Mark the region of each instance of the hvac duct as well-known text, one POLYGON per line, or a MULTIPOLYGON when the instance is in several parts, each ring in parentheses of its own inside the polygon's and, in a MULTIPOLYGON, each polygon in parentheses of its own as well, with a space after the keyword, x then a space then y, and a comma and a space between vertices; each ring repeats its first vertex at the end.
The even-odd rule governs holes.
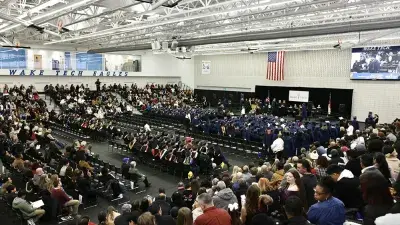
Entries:
MULTIPOLYGON (((235 34, 222 35, 189 39, 183 39, 179 40, 179 46, 190 46, 238 42, 246 41, 269 40, 287 38, 314 36, 334 34, 370 31, 400 28, 400 18, 393 18, 392 20, 388 21, 361 22, 353 24, 345 23, 330 25, 311 26, 288 29, 282 29, 274 31, 251 32, 235 34)), ((89 52, 96 53, 102 53, 124 51, 129 51, 146 50, 151 49, 150 44, 140 44, 142 45, 128 46, 123 46, 88 50, 89 52)))

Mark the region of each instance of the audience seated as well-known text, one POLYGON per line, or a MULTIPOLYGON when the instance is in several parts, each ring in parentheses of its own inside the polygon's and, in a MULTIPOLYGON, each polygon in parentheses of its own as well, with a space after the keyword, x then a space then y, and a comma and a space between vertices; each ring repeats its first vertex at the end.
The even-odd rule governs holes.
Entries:
POLYGON ((8 205, 12 205, 12 203, 17 196, 17 190, 15 186, 13 185, 9 185, 9 187, 8 185, 6 189, 7 191, 6 195, 5 193, 7 203, 8 205))
POLYGON ((61 207, 71 207, 72 209, 72 215, 74 216, 78 216, 79 200, 75 200, 68 196, 65 192, 61 187, 61 182, 60 182, 57 180, 53 182, 54 187, 51 192, 51 196, 56 200, 61 207))
POLYGON ((97 195, 96 191, 94 190, 90 182, 86 177, 85 179, 83 172, 80 170, 79 169, 76 173, 77 179, 76 177, 77 189, 81 196, 82 194, 83 202, 88 202, 86 201, 96 203, 96 199, 97 195))
POLYGON ((33 206, 25 200, 26 196, 27 193, 24 191, 22 190, 18 192, 17 197, 13 200, 12 205, 13 208, 19 210, 22 214, 24 218, 28 220, 32 219, 34 221, 32 222, 36 222, 45 214, 45 210, 41 209, 37 209, 33 208, 33 206))
MULTIPOLYGON (((40 99, 21 94, 11 96, 10 104, 15 105, 13 110, 0 112, 0 128, 1 160, 7 169, 20 175, 25 183, 20 188, 19 179, 3 179, 2 191, 5 195, 4 199, 31 221, 44 220, 47 216, 54 218, 59 208, 72 208, 72 215, 77 216, 80 194, 84 203, 96 203, 97 196, 108 198, 110 194, 113 200, 120 198, 125 186, 118 180, 125 180, 144 183, 146 187, 150 186, 147 177, 139 172, 141 162, 148 163, 184 177, 188 174, 188 179, 180 183, 169 199, 163 187, 159 187, 159 193, 154 199, 150 196, 122 206, 120 216, 112 206, 98 214, 99 224, 114 225, 193 225, 210 224, 223 225, 282 224, 297 225, 310 224, 307 220, 316 225, 343 224, 345 220, 361 220, 364 225, 388 225, 400 213, 399 204, 400 187, 398 158, 400 122, 396 120, 393 124, 382 124, 374 123, 372 127, 360 128, 356 121, 322 122, 305 122, 289 121, 275 116, 245 114, 239 117, 232 116, 226 111, 209 110, 190 105, 192 96, 190 92, 174 86, 149 85, 144 88, 130 87, 114 84, 95 93, 80 85, 49 87, 49 91, 61 107, 62 113, 48 112, 40 99), (116 143, 119 149, 122 142, 128 147, 121 166, 122 179, 116 168, 94 157, 89 141, 77 140, 64 148, 64 144, 57 139, 58 133, 52 131, 52 122, 74 129, 80 129, 90 136, 99 134, 116 143), (127 104, 142 107, 143 111, 154 117, 181 118, 184 125, 189 121, 189 131, 203 133, 195 139, 154 127, 147 121, 128 131, 118 122, 116 115, 132 116, 127 104), (210 134, 242 139, 238 142, 263 144, 263 151, 256 163, 250 163, 241 167, 233 165, 232 173, 227 172, 229 163, 223 152, 231 151, 220 144, 197 139, 210 134), (22 189, 27 189, 33 197, 44 201, 43 209, 33 209, 29 202, 25 200, 26 193, 22 189), (128 103, 116 99, 115 92, 127 97, 128 103)), ((73 222, 80 224, 93 224, 88 217, 77 217, 73 222)), ((1 105, 8 102, 2 97, 1 105)), ((214 136, 215 142, 221 137, 214 136)))
POLYGON ((135 182, 137 186, 137 182, 141 181, 146 185, 144 186, 149 187, 151 185, 148 180, 146 176, 140 173, 136 167, 136 163, 137 162, 133 161, 130 163, 130 167, 128 172, 131 180, 135 181, 135 182))

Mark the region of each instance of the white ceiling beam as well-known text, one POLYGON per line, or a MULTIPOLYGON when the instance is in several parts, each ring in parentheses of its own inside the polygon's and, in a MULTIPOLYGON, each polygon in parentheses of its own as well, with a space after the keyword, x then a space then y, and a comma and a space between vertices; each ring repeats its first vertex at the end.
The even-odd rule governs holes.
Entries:
POLYGON ((14 18, 5 14, 0 14, 0 18, 4 20, 12 22, 23 25, 24 26, 28 26, 32 24, 32 23, 27 22, 17 18, 14 18))
POLYGON ((170 0, 158 0, 158 1, 152 4, 152 10, 154 10, 161 6, 165 3, 169 1, 170 0))
POLYGON ((345 49, 352 48, 357 45, 363 45, 365 44, 373 41, 380 38, 385 37, 392 34, 399 33, 400 31, 400 29, 390 29, 392 30, 383 31, 373 34, 367 35, 367 37, 365 38, 361 38, 360 40, 352 42, 343 42, 342 47, 342 49, 345 49))
MULTIPOLYGON (((75 10, 80 7, 87 5, 89 5, 95 2, 100 1, 98 0, 76 0, 64 6, 53 9, 37 16, 27 21, 33 23, 42 19, 49 18, 47 17, 55 18, 59 17, 59 14, 64 14, 75 10)), ((5 27, 0 27, 0 33, 3 33, 13 29, 17 28, 21 25, 20 24, 17 24, 9 26, 5 27)))
MULTIPOLYGON (((84 31, 90 29, 96 28, 99 26, 105 26, 124 21, 132 20, 141 21, 141 19, 139 20, 135 20, 138 18, 142 18, 143 16, 152 14, 156 14, 161 15, 165 14, 165 9, 161 8, 154 9, 154 10, 149 7, 145 7, 150 4, 145 3, 141 3, 141 4, 145 10, 146 11, 140 12, 136 12, 129 14, 128 14, 122 18, 119 18, 108 21, 103 22, 105 23, 97 24, 92 26, 81 28, 83 29, 74 30, 74 32, 79 32, 84 31)), ((204 0, 189 0, 182 2, 178 5, 171 9, 175 9, 178 12, 184 11, 192 8, 191 7, 188 6, 196 6, 197 1, 198 2, 202 2, 204 0)), ((225 3, 238 2, 243 1, 241 0, 229 0, 225 3)), ((193 7, 194 10, 196 8, 194 7, 193 7)), ((133 24, 135 23, 130 23, 133 24)))
POLYGON ((14 44, 6 38, 4 37, 0 37, 0 38, 6 45, 13 46, 14 44))
MULTIPOLYGON (((278 27, 280 23, 286 24, 291 21, 297 21, 309 19, 309 23, 314 22, 313 17, 321 17, 321 13, 340 8, 340 5, 332 5, 322 8, 315 8, 311 9, 303 8, 302 10, 292 11, 287 7, 284 6, 279 9, 269 9, 263 12, 256 12, 234 16, 229 16, 220 19, 207 22, 204 22, 182 26, 170 26, 174 28, 163 26, 159 26, 162 30, 155 30, 152 32, 147 31, 146 34, 150 34, 156 32, 171 32, 171 31, 184 33, 193 32, 197 37, 199 30, 207 30, 206 35, 208 36, 211 34, 216 35, 223 34, 225 29, 232 30, 231 26, 233 25, 244 24, 247 30, 251 29, 255 27, 254 22, 257 21, 263 21, 264 23, 257 24, 256 27, 267 28, 278 27), (228 19, 241 18, 246 18, 251 15, 255 15, 256 14, 265 14, 266 16, 255 19, 247 20, 239 20, 238 22, 226 23, 217 23, 220 21, 224 21, 228 19), (283 10, 283 14, 276 14, 277 10, 283 10), (197 28, 200 24, 205 26, 197 28), (188 29, 181 30, 184 26, 188 29), (294 16, 299 16, 299 18, 292 17, 294 16), (277 22, 273 20, 277 18, 277 22), (279 22, 281 19, 283 22, 279 22), (247 23, 253 23, 250 25, 247 23), (216 29, 215 31, 211 29, 216 29), (271 14, 272 12, 276 13, 271 14)), ((358 12, 365 7, 361 7, 345 11, 346 14, 343 14, 343 18, 349 19, 349 15, 356 16, 355 12, 358 12)), ((111 45, 131 42, 134 39, 129 39, 125 40, 117 37, 116 43, 110 43, 111 45)), ((143 39, 147 39, 140 33, 138 33, 125 37, 128 38, 139 36, 143 39)), ((361 3, 356 3, 350 4, 342 3, 342 6, 355 6, 361 3)), ((377 9, 379 14, 382 14, 381 9, 375 6, 371 6, 377 9)), ((98 42, 98 41, 93 42, 93 39, 90 39, 91 44, 98 42)), ((320 19, 321 22, 327 19, 320 19)), ((361 14, 365 16, 365 12, 361 14)), ((332 18, 338 19, 338 17, 334 17, 332 18)))
MULTIPOLYGON (((259 5, 250 5, 252 6, 243 7, 232 9, 225 10, 209 13, 201 13, 183 18, 181 17, 173 19, 157 22, 150 24, 136 23, 123 26, 117 28, 113 28, 94 33, 95 34, 82 35, 78 37, 60 40, 44 43, 45 45, 51 44, 73 41, 95 37, 106 36, 111 36, 117 33, 125 33, 157 26, 160 26, 173 23, 191 20, 203 18, 210 16, 234 12, 241 10, 246 10, 254 8, 259 8, 259 5)), ((209 5, 204 7, 194 9, 178 13, 176 14, 186 14, 191 13, 194 11, 200 11, 204 9, 208 9, 215 6, 209 5)), ((269 3, 268 5, 262 4, 264 6, 281 5, 290 2, 295 2, 295 0, 288 0, 284 1, 280 0, 275 1, 275 3, 269 3)), ((328 0, 315 1, 318 2, 328 2, 328 0)), ((175 16, 175 14, 172 14, 165 17, 170 17, 175 16)), ((216 3, 219 5, 227 3, 225 2, 223 3, 216 3)), ((164 19, 166 18, 162 17, 158 20, 164 19)))
POLYGON ((79 20, 77 20, 63 26, 65 27, 79 23, 92 19, 102 16, 104 16, 115 12, 130 7, 140 4, 142 3, 138 2, 135 2, 124 6, 119 7, 115 9, 105 11, 96 15, 90 16, 87 17, 79 20))

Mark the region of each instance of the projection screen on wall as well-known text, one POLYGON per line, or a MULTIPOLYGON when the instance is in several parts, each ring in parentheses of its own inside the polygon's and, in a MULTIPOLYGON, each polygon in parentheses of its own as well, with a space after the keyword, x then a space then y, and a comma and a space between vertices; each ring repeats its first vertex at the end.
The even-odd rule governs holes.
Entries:
POLYGON ((400 80, 400 46, 382 46, 376 47, 352 48, 351 70, 350 78, 353 80, 400 80))

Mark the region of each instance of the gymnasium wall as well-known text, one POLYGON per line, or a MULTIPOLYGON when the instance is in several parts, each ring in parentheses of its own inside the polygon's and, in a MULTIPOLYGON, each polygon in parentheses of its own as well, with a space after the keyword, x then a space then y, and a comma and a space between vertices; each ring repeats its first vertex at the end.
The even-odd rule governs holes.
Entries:
POLYGON ((148 83, 159 83, 163 84, 183 82, 184 84, 193 88, 194 84, 194 78, 193 74, 194 70, 194 60, 179 60, 171 56, 163 54, 164 55, 154 55, 151 53, 143 53, 141 56, 142 67, 141 72, 130 72, 128 77, 111 76, 109 77, 105 76, 101 77, 91 76, 73 76, 75 77, 67 76, 28 76, 29 69, 26 76, 20 76, 16 75, 12 76, 8 75, 8 70, 4 70, 4 74, 0 74, 0 88, 2 89, 5 83, 9 86, 24 84, 26 86, 33 84, 40 92, 46 84, 58 84, 56 83, 72 85, 73 84, 89 84, 90 88, 95 88, 95 82, 98 78, 103 83, 107 84, 120 83, 129 85, 136 82, 138 86, 143 86, 148 83))
POLYGON ((267 58, 266 53, 224 55, 196 56, 194 64, 195 88, 199 89, 218 90, 250 92, 255 92, 255 85, 276 86, 306 87, 327 88, 335 88, 354 89, 353 96, 352 115, 358 117, 358 120, 363 121, 367 115, 369 110, 379 114, 381 122, 391 122, 397 117, 399 117, 400 107, 400 99, 397 92, 400 87, 400 82, 392 81, 350 81, 351 49, 341 50, 335 50, 286 52, 285 59, 284 75, 285 77, 284 81, 274 81, 266 80, 266 62, 267 58), (202 74, 202 61, 211 61, 211 71, 209 75, 202 74))

